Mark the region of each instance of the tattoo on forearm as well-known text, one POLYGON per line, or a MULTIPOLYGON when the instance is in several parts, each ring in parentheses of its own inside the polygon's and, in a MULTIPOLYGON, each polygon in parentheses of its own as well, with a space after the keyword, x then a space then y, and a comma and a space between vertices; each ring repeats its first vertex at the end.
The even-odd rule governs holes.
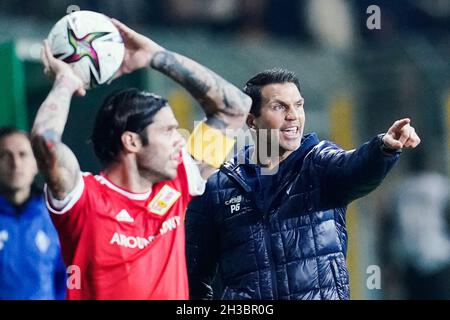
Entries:
POLYGON ((162 72, 178 82, 186 88, 196 99, 200 99, 204 97, 207 93, 209 89, 209 85, 195 76, 193 71, 188 68, 178 59, 174 53, 167 51, 161 51, 156 53, 151 62, 151 66, 156 69, 162 72))
POLYGON ((64 198, 68 192, 72 190, 78 180, 80 173, 78 161, 72 152, 66 145, 61 142, 61 139, 68 115, 72 93, 63 83, 56 83, 46 99, 42 104, 38 111, 32 130, 32 145, 40 170, 43 174, 48 185, 53 195, 59 199, 64 198))
POLYGON ((49 94, 48 96, 39 109, 33 126, 33 131, 43 132, 51 128, 58 135, 61 137, 66 123, 69 111, 71 97, 72 95, 69 90, 62 85, 56 85, 49 94))
POLYGON ((67 192, 73 189, 79 177, 80 171, 78 161, 72 152, 65 144, 61 142, 56 132, 51 129, 47 130, 41 135, 35 138, 33 142, 33 148, 40 170, 43 174, 48 185, 53 195, 59 199, 63 199, 67 194, 67 192))
MULTIPOLYGON (((245 115, 249 110, 251 103, 251 99, 239 89, 216 74, 212 71, 187 58, 172 52, 166 50, 156 53, 151 61, 151 65, 154 69, 158 70, 167 75, 185 87, 199 102, 202 106, 208 118, 215 117, 219 113, 232 117, 245 115)), ((214 126, 218 124, 221 129, 229 126, 224 119, 213 120, 214 126)))

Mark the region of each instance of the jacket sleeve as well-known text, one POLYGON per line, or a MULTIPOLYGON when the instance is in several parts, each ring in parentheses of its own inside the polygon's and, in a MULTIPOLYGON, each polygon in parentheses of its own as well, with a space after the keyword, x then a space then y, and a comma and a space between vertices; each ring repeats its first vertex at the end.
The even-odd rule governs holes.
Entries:
POLYGON ((207 185, 206 191, 203 195, 195 198, 189 204, 186 215, 186 252, 189 282, 190 299, 198 300, 201 299, 213 299, 213 294, 212 283, 216 274, 218 261, 217 232, 215 231, 213 213, 210 202, 211 195, 212 191, 210 181, 217 176, 213 175, 207 185))
POLYGON ((364 196, 375 189, 382 181, 386 175, 399 158, 399 152, 383 152, 381 147, 382 143, 381 139, 382 135, 380 135, 354 150, 346 151, 336 145, 329 142, 322 142, 323 146, 317 154, 315 164, 319 168, 322 173, 322 183, 326 201, 333 206, 340 205, 344 206, 356 199, 364 196))

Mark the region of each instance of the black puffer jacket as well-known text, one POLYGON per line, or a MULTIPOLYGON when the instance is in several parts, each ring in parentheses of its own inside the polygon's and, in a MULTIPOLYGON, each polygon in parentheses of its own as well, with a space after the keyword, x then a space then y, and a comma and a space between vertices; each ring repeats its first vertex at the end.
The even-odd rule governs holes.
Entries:
MULTIPOLYGON (((347 203, 368 193, 377 187, 398 158, 398 153, 388 154, 382 152, 380 136, 352 151, 345 151, 329 141, 319 141, 314 133, 304 137, 301 147, 280 164, 277 174, 258 184, 248 182, 258 180, 256 165, 238 163, 237 158, 226 164, 208 180, 206 193, 190 202, 186 221, 187 255, 191 299, 209 299, 213 297, 211 283, 218 266, 218 274, 222 288, 220 293, 213 295, 225 299, 349 299, 349 277, 346 264, 347 236, 345 216, 347 203)), ((244 152, 247 157, 250 152, 248 147, 244 152)))

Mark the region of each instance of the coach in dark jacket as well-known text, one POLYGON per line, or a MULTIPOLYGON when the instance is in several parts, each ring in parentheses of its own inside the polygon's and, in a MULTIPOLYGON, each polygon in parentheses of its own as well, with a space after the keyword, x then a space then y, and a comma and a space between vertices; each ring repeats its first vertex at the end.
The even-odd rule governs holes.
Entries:
POLYGON ((349 277, 346 264, 347 236, 345 219, 346 207, 351 201, 365 195, 377 187, 396 161, 402 148, 414 148, 421 142, 407 119, 396 121, 386 134, 377 136, 357 149, 348 152, 328 141, 320 142, 315 134, 309 134, 302 138, 305 118, 298 80, 293 73, 282 70, 269 70, 259 74, 248 81, 244 90, 254 100, 247 123, 255 138, 256 147, 247 147, 231 161, 225 164, 208 181, 205 194, 193 200, 189 206, 186 219, 187 257, 191 299, 211 299, 213 295, 211 283, 218 272, 221 292, 215 292, 213 296, 228 299, 349 299, 349 277))

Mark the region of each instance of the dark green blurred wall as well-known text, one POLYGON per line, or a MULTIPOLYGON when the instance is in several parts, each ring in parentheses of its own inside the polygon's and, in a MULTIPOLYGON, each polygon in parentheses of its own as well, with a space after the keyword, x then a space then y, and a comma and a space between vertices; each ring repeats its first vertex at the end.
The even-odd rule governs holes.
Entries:
POLYGON ((24 89, 24 72, 23 63, 18 58, 15 51, 15 46, 14 42, 7 42, 0 45, 0 59, 1 63, 0 78, 0 126, 15 126, 26 131, 27 127, 27 122, 24 89))

